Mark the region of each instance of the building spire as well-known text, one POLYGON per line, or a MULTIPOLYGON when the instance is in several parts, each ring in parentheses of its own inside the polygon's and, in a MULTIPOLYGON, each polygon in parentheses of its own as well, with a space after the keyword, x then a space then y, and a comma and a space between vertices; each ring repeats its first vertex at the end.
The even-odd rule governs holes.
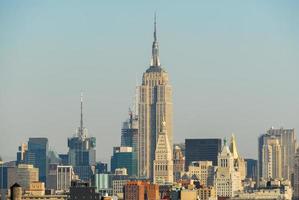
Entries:
POLYGON ((157 41, 156 28, 156 13, 155 11, 154 18, 154 41, 157 41))
POLYGON ((159 50, 159 47, 157 39, 157 35, 156 20, 156 13, 155 11, 154 20, 154 40, 152 46, 152 53, 151 66, 158 67, 160 67, 159 50))
POLYGON ((83 92, 81 92, 81 99, 80 97, 81 104, 81 108, 80 123, 80 128, 79 133, 82 138, 83 134, 83 92))

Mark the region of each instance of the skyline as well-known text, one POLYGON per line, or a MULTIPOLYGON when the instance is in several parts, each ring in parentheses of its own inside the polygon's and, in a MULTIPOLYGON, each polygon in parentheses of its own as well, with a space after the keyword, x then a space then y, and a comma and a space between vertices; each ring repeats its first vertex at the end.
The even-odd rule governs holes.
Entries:
MULTIPOLYGON (((152 33, 152 22, 155 5, 150 4, 149 8, 140 8, 140 4, 131 5, 131 13, 127 13, 129 6, 125 4, 103 4, 96 2, 89 4, 73 3, 74 7, 69 8, 67 3, 31 2, 34 6, 22 3, 15 9, 13 3, 1 2, 0 23, 4 24, 0 39, 0 87, 1 96, 0 101, 1 110, 0 119, 3 124, 0 143, 0 151, 3 158, 14 159, 15 155, 6 152, 15 152, 20 143, 27 141, 29 137, 49 137, 50 146, 60 153, 67 151, 67 138, 73 135, 80 122, 80 109, 79 100, 81 89, 84 93, 84 123, 90 135, 97 137, 97 160, 109 160, 112 153, 112 147, 120 144, 121 123, 127 118, 128 107, 132 104, 137 79, 138 85, 141 81, 142 72, 146 70, 150 64, 152 33), (110 7, 120 11, 116 17, 108 12, 110 7), (103 26, 94 26, 99 19, 103 26), (97 12, 100 7, 104 13, 97 12), (64 28, 65 23, 71 26, 64 28), (56 140, 59 135, 62 140, 56 140), (138 12, 132 12, 138 8, 138 12), (27 10, 30 6, 31 12, 27 10)), ((257 158, 257 136, 272 126, 298 129, 299 107, 299 81, 297 76, 299 59, 299 28, 295 26, 299 19, 299 15, 295 14, 297 3, 292 4, 288 0, 288 6, 277 3, 245 3, 249 9, 234 1, 229 2, 244 10, 231 9, 229 15, 221 7, 224 3, 199 3, 194 6, 176 3, 171 6, 172 10, 159 1, 157 25, 159 38, 161 63, 170 75, 170 81, 173 87, 174 117, 174 142, 184 142, 184 138, 202 138, 229 137, 233 131, 236 136, 237 142, 241 155, 245 157, 257 158), (216 9, 214 17, 208 12, 216 9), (206 29, 205 30, 193 25, 199 20, 197 25, 206 29), (187 13, 188 8, 194 11, 187 13), (203 12, 194 13, 198 9, 203 12), (244 12, 242 16, 233 18, 244 12), (181 9, 184 13, 176 12, 181 9)))

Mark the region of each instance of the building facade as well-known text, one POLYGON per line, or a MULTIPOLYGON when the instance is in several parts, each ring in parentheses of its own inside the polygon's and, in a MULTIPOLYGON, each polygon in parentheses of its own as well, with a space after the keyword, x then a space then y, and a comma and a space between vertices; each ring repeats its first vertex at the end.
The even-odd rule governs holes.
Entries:
POLYGON ((50 164, 52 165, 49 165, 49 171, 47 181, 47 187, 48 189, 52 189, 60 191, 69 191, 69 189, 71 186, 71 181, 73 180, 74 176, 73 167, 71 166, 66 166, 54 164, 50 164))
POLYGON ((26 153, 26 159, 25 163, 30 164, 39 169, 39 180, 45 183, 46 183, 46 179, 48 171, 48 154, 49 150, 48 143, 48 139, 46 138, 29 138, 28 145, 28 150, 26 153))
POLYGON ((8 186, 11 187, 14 183, 18 183, 24 190, 28 190, 32 182, 38 182, 39 180, 39 168, 34 167, 33 165, 25 164, 20 164, 16 167, 12 168, 8 168, 8 186))
POLYGON ((218 198, 224 198, 233 197, 236 193, 242 189, 241 177, 240 172, 235 169, 234 164, 234 158, 229 149, 225 141, 224 140, 224 144, 221 153, 219 153, 218 158, 218 165, 215 176, 215 185, 216 191, 218 198))
POLYGON ((245 159, 247 173, 246 174, 246 178, 251 178, 253 180, 257 180, 257 160, 253 159, 245 159))
POLYGON ((126 168, 129 176, 133 176, 136 177, 137 175, 137 156, 136 152, 133 152, 133 148, 131 147, 114 147, 113 150, 113 155, 111 158, 111 169, 112 173, 115 173, 115 169, 120 168, 126 168))
POLYGON ((185 168, 185 156, 183 154, 181 147, 180 147, 177 145, 174 146, 173 155, 173 167, 174 181, 178 181, 181 177, 181 174, 184 172, 185 168))
POLYGON ((186 172, 188 170, 188 166, 194 161, 212 161, 214 166, 217 166, 217 158, 218 154, 221 150, 221 139, 185 139, 185 168, 186 172))
POLYGON ((166 121, 167 127, 166 126, 168 140, 171 147, 173 142, 172 129, 172 89, 169 83, 168 74, 161 66, 159 56, 159 47, 157 39, 156 28, 156 21, 155 19, 154 41, 152 47, 152 57, 150 66, 143 75, 142 83, 139 87, 139 102, 138 109, 139 127, 139 131, 138 166, 139 176, 145 178, 153 178, 153 161, 155 157, 156 142, 158 137, 159 130, 161 126, 162 118, 166 121))
POLYGON ((243 157, 241 157, 239 153, 237 148, 236 139, 234 135, 232 135, 231 138, 230 146, 229 147, 231 152, 234 159, 234 165, 235 169, 240 172, 241 180, 244 180, 246 177, 246 170, 245 161, 243 157))
POLYGON ((293 185, 294 191, 294 195, 293 195, 295 200, 299 200, 299 149, 298 147, 297 152, 294 158, 294 187, 293 185))
POLYGON ((166 122, 164 121, 161 125, 161 129, 158 136, 158 139, 156 147, 154 165, 154 172, 153 176, 154 180, 154 183, 162 185, 172 184, 173 182, 173 169, 172 150, 168 138, 168 136, 166 128, 166 122))
POLYGON ((259 179, 263 177, 263 153, 263 147, 267 140, 273 138, 277 138, 281 147, 281 157, 283 158, 281 161, 281 176, 285 179, 291 180, 292 175, 294 172, 293 173, 294 159, 293 160, 294 156, 295 156, 297 143, 295 135, 295 129, 275 128, 271 127, 265 134, 263 134, 259 137, 258 144, 259 149, 258 152, 259 159, 258 160, 258 173, 259 179))
POLYGON ((262 177, 265 179, 269 179, 273 178, 274 179, 278 179, 282 178, 282 166, 281 147, 279 141, 279 139, 275 137, 271 137, 266 140, 263 146, 262 153, 262 177))
POLYGON ((200 182, 201 185, 206 187, 213 186, 214 184, 214 180, 215 168, 213 165, 212 161, 193 161, 189 167, 188 172, 190 177, 194 176, 195 175, 200 182))
POLYGON ((127 200, 160 200, 159 189, 159 185, 155 184, 152 184, 148 182, 142 181, 129 181, 124 187, 124 199, 127 200))
POLYGON ((132 147, 134 152, 138 153, 138 116, 131 111, 129 111, 129 119, 123 123, 123 126, 121 130, 121 146, 128 147, 132 147))

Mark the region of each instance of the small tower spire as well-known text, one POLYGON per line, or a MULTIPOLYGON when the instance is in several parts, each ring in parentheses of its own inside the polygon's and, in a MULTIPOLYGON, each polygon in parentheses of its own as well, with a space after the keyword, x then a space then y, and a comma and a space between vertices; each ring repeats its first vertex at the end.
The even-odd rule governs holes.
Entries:
POLYGON ((152 53, 151 66, 158 67, 160 67, 159 50, 159 47, 157 39, 157 32, 156 17, 156 13, 155 11, 154 20, 154 40, 152 46, 152 53))

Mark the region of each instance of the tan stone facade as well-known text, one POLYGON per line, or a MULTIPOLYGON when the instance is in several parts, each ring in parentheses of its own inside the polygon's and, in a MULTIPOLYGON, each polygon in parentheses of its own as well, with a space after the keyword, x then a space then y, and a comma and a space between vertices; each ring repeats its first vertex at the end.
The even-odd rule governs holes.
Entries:
POLYGON ((171 148, 169 144, 168 137, 166 131, 166 122, 162 123, 161 131, 158 136, 158 139, 156 147, 154 165, 153 173, 153 177, 154 183, 163 185, 168 184, 172 184, 173 182, 173 167, 172 152, 171 148))
POLYGON ((139 88, 139 103, 138 107, 139 127, 139 137, 138 166, 139 176, 143 178, 153 178, 153 161, 155 157, 156 142, 157 142, 159 130, 161 126, 162 118, 166 123, 167 136, 169 141, 169 144, 172 148, 172 111, 172 89, 169 84, 168 75, 167 73, 160 65, 158 50, 158 44, 156 36, 156 29, 154 35, 154 40, 152 48, 152 58, 151 65, 146 71, 143 75, 142 84, 139 88))

